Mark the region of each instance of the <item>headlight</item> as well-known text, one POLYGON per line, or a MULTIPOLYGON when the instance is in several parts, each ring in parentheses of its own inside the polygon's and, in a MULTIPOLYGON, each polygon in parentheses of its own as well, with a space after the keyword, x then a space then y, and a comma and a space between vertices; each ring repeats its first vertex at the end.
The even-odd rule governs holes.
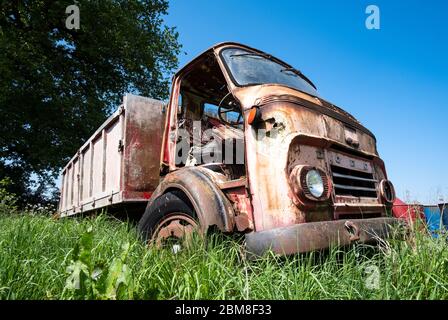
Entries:
POLYGON ((329 179, 327 174, 321 169, 316 167, 299 165, 294 167, 290 174, 290 184, 295 194, 303 201, 325 201, 330 198, 331 190, 331 183, 329 179))
POLYGON ((395 192, 393 184, 388 180, 383 179, 380 183, 380 193, 382 197, 385 201, 389 203, 393 203, 395 200, 395 192))
POLYGON ((324 185, 323 180, 319 172, 318 171, 313 169, 313 170, 308 171, 306 174, 306 185, 308 189, 312 196, 316 197, 314 198, 319 198, 323 195, 324 191, 324 185))

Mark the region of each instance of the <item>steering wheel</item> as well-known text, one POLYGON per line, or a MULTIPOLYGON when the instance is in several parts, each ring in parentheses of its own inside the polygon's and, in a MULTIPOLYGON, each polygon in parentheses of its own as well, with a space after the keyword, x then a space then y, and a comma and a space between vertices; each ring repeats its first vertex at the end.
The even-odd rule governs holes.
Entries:
POLYGON ((222 98, 218 106, 218 111, 217 111, 219 119, 223 123, 233 127, 237 127, 239 125, 243 124, 243 121, 242 114, 241 110, 238 110, 238 106, 236 105, 235 101, 230 101, 227 105, 226 110, 223 111, 223 102, 227 100, 228 97, 231 97, 231 92, 229 92, 222 98), (223 115, 230 112, 237 112, 240 114, 235 122, 224 119, 223 115))

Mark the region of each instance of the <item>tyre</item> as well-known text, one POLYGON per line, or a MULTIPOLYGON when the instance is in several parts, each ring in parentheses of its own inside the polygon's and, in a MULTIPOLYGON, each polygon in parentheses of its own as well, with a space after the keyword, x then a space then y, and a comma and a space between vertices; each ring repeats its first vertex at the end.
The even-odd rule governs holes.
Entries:
POLYGON ((146 242, 154 244, 158 247, 169 247, 175 253, 180 250, 185 246, 185 242, 189 240, 194 232, 199 229, 199 223, 197 217, 193 208, 184 194, 178 191, 171 191, 155 199, 153 203, 147 207, 144 214, 138 224, 138 229, 146 242))

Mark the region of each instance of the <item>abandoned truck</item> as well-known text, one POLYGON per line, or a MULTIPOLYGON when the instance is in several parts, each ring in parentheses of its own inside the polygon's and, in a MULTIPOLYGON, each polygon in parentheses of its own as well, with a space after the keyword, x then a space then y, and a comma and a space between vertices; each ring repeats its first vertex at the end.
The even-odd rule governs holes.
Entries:
POLYGON ((328 248, 334 245, 347 245, 353 242, 369 243, 389 236, 397 221, 390 214, 395 195, 394 187, 387 177, 384 163, 377 153, 375 136, 350 114, 322 98, 311 81, 298 70, 273 56, 241 44, 228 42, 215 45, 197 57, 175 74, 169 103, 127 94, 122 104, 79 150, 63 170, 59 212, 62 217, 105 208, 115 208, 142 215, 138 227, 145 239, 158 245, 181 246, 192 232, 204 233, 212 228, 227 233, 245 233, 247 250, 258 255, 270 250, 278 254, 290 254, 328 248))

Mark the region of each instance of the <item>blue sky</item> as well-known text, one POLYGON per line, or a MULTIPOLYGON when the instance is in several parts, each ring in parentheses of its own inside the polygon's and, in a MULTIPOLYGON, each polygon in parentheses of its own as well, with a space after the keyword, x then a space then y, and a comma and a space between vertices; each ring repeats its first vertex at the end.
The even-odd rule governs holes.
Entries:
POLYGON ((438 1, 268 1, 230 0, 222 1, 177 0, 170 3, 169 15, 165 19, 168 25, 177 26, 184 53, 179 56, 181 66, 198 54, 215 43, 225 41, 236 41, 258 48, 286 61, 306 74, 317 86, 322 96, 351 113, 377 136, 379 154, 386 163, 389 177, 395 185, 399 197, 426 203, 436 203, 442 195, 448 202, 448 129, 447 125, 448 110, 448 1, 438 1), (380 8, 380 30, 368 30, 365 26, 366 15, 365 10, 372 3, 380 8))

